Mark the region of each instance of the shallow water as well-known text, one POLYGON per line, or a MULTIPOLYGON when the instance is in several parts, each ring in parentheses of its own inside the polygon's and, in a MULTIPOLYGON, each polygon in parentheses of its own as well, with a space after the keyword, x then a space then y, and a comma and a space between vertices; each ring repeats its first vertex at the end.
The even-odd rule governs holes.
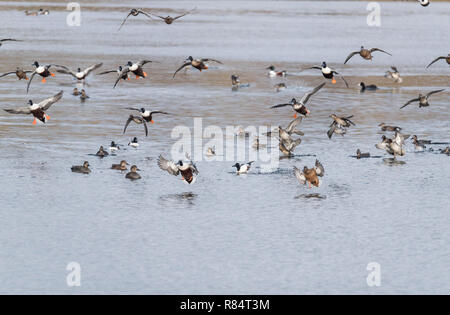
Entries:
MULTIPOLYGON (((70 77, 58 74, 44 85, 35 77, 27 96, 26 83, 11 76, 0 78, 1 108, 23 106, 29 98, 39 101, 64 89, 66 95, 48 111, 51 118, 47 125, 33 126, 31 117, 0 113, 1 178, 0 243, 0 293, 170 293, 183 294, 417 293, 448 293, 450 288, 449 211, 449 157, 436 151, 446 145, 432 145, 434 152, 415 153, 409 138, 402 165, 387 165, 382 158, 354 159, 355 149, 388 158, 374 147, 381 137, 378 122, 400 125, 406 133, 440 142, 450 142, 450 115, 448 109, 450 68, 443 60, 425 69, 431 60, 450 51, 448 34, 450 3, 434 3, 425 10, 416 3, 381 3, 381 28, 366 26, 366 2, 159 1, 151 4, 162 13, 176 14, 197 6, 196 12, 169 25, 139 17, 130 19, 120 32, 116 31, 130 6, 149 8, 146 1, 124 3, 88 1, 82 4, 82 26, 67 27, 63 2, 34 3, 52 9, 49 16, 25 17, 22 11, 32 4, 1 1, 0 16, 5 25, 1 36, 22 39, 23 43, 5 43, 0 49, 0 72, 13 71, 17 65, 29 69, 33 61, 84 67, 102 61, 106 71, 132 60, 150 59, 159 62, 144 66, 150 78, 121 83, 113 90, 114 76, 89 76, 87 91, 91 98, 83 104, 70 94, 74 85, 70 77), (298 127, 306 134, 293 159, 281 159, 277 169, 269 173, 258 160, 250 175, 234 176, 233 161, 196 161, 201 176, 190 187, 177 178, 159 170, 155 162, 160 153, 169 158, 172 144, 177 141, 169 136, 176 125, 194 126, 194 117, 201 117, 203 126, 286 126, 293 117, 290 108, 273 110, 268 107, 300 96, 323 81, 320 73, 300 70, 307 66, 318 65, 325 60, 343 74, 352 87, 328 84, 310 100, 311 115, 298 127), (175 115, 155 116, 146 139, 142 126, 131 125, 124 136, 121 131, 130 112, 122 108, 131 106, 165 110, 175 115), (321 187, 312 189, 299 186, 292 172, 293 165, 311 167, 317 157, 326 168, 321 187), (187 56, 217 58, 224 63, 201 73, 189 69, 172 80, 172 74, 187 56), (355 124, 344 137, 336 135, 330 141, 326 136, 331 114, 354 115, 355 124), (362 45, 388 50, 393 56, 376 53, 372 62, 355 57, 344 67, 345 56, 362 45), (122 159, 139 166, 142 180, 129 183, 124 174, 108 168, 122 159), (411 105, 399 111, 399 107, 411 98, 439 87, 448 89, 431 97, 429 109, 411 105), (82 266, 82 287, 66 286, 66 265, 74 260, 82 266), (368 287, 366 265, 372 261, 381 264, 382 284, 378 288, 368 287), (125 146, 116 155, 101 160, 91 155, 102 145, 107 146, 112 139, 125 146), (235 73, 252 86, 235 93, 230 90, 230 75, 235 73), (404 76, 404 83, 397 85, 382 76, 394 64, 404 76), (267 79, 265 68, 271 64, 290 73, 285 79, 267 79), (93 171, 89 176, 71 173, 70 166, 89 160, 93 171), (380 91, 360 93, 357 84, 362 81, 380 86, 380 91), (136 150, 125 145, 136 135, 142 145, 136 150), (276 94, 273 84, 285 81, 289 89, 276 94)), ((237 139, 236 148, 245 147, 245 139, 237 139)))

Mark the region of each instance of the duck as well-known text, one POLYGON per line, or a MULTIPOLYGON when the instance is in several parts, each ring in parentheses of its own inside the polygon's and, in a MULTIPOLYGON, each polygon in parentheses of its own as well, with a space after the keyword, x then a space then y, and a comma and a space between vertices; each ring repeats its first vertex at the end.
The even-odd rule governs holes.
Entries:
POLYGON ((419 140, 417 136, 418 135, 413 135, 412 138, 413 142, 416 142, 421 145, 427 144, 431 144, 432 141, 430 140, 419 140))
POLYGON ((46 10, 40 9, 39 11, 39 15, 49 15, 50 13, 50 12, 47 8, 46 10))
POLYGON ((272 65, 265 69, 269 70, 269 71, 267 75, 272 78, 277 77, 286 77, 287 73, 286 70, 280 71, 275 71, 275 67, 272 65))
POLYGON ((71 171, 77 173, 87 174, 91 173, 91 170, 89 168, 89 162, 85 161, 82 166, 73 166, 71 167, 71 171))
POLYGON ((244 174, 248 173, 251 167, 251 164, 255 162, 253 161, 249 161, 251 162, 243 163, 245 164, 235 163, 233 166, 231 166, 236 168, 236 173, 237 175, 244 174))
POLYGON ((29 114, 33 115, 34 119, 32 123, 34 126, 39 121, 45 124, 50 118, 50 116, 46 114, 46 111, 55 103, 61 99, 63 95, 63 91, 60 92, 53 96, 44 100, 39 103, 35 103, 31 100, 28 101, 28 107, 21 107, 14 109, 3 109, 7 112, 13 114, 22 114, 29 115, 29 114))
POLYGON ((403 141, 409 137, 409 135, 404 135, 399 132, 400 131, 395 131, 395 136, 391 139, 386 139, 380 144, 375 145, 378 149, 382 149, 384 150, 389 154, 394 156, 394 160, 395 160, 397 156, 403 156, 405 155, 405 151, 403 147, 403 146, 405 142, 403 141))
POLYGON ((130 70, 126 67, 119 66, 117 70, 110 70, 99 73, 98 74, 98 75, 102 75, 112 73, 117 73, 117 75, 118 75, 113 88, 115 88, 115 87, 120 80, 130 80, 130 78, 129 74, 130 70))
POLYGON ((197 8, 195 8, 182 14, 174 17, 169 16, 169 15, 165 17, 158 15, 152 13, 152 15, 161 19, 167 24, 169 25, 173 23, 176 20, 189 14, 197 8))
POLYGON ((128 61, 127 66, 129 70, 130 71, 134 74, 136 79, 142 78, 146 78, 147 77, 147 73, 143 70, 143 65, 148 64, 146 63, 151 63, 154 61, 148 60, 141 60, 140 62, 134 63, 130 61, 128 61))
POLYGON ((294 134, 301 135, 299 136, 304 136, 304 133, 299 130, 295 129, 302 120, 302 117, 298 117, 290 122, 286 128, 287 129, 284 129, 280 126, 278 126, 279 138, 282 140, 287 141, 291 141, 292 139, 291 135, 294 134))
POLYGON ((79 96, 81 94, 77 87, 75 87, 72 92, 72 95, 75 96, 79 96))
POLYGON ((390 139, 389 139, 384 135, 382 135, 381 140, 381 142, 376 144, 375 147, 381 150, 387 150, 388 145, 390 141, 390 139))
MULTIPOLYGON (((180 159, 176 164, 174 161, 165 159, 162 155, 160 155, 157 162, 158 165, 162 170, 166 171, 170 174, 176 176, 181 174, 183 180, 189 184, 193 183, 195 180, 195 176, 199 173, 197 168, 192 161, 185 163, 180 159)), ((189 156, 186 153, 186 157, 190 160, 189 156)))
POLYGON ((378 126, 380 127, 382 131, 398 131, 402 130, 402 128, 397 126, 387 125, 384 123, 380 123, 378 126))
POLYGON ((86 99, 91 98, 85 93, 87 92, 83 89, 82 89, 80 94, 80 98, 81 102, 84 102, 86 99))
POLYGON ((445 90, 446 89, 438 89, 440 90, 436 90, 432 91, 425 95, 419 94, 419 96, 417 98, 410 100, 402 106, 399 108, 401 109, 414 102, 419 102, 419 108, 423 107, 427 107, 430 105, 428 101, 428 98, 432 95, 436 93, 439 93, 445 90))
POLYGON ((131 142, 128 143, 128 146, 133 146, 131 147, 138 148, 139 146, 139 145, 137 137, 134 137, 131 142))
POLYGON ((240 137, 244 137, 246 138, 250 136, 250 132, 246 131, 242 126, 239 126, 235 128, 235 136, 240 137))
POLYGON ((140 14, 141 14, 149 18, 149 19, 153 19, 150 13, 146 12, 142 9, 140 9, 132 8, 119 27, 117 31, 121 31, 120 30, 130 16, 137 16, 140 14))
POLYGON ((294 118, 297 118, 297 112, 301 115, 305 116, 311 112, 306 108, 307 101, 308 102, 312 95, 313 95, 319 91, 325 84, 326 83, 322 83, 311 91, 307 93, 305 93, 299 102, 294 98, 292 99, 290 103, 287 103, 275 105, 270 108, 277 108, 287 106, 291 106, 294 110, 296 113, 294 114, 294 118))
POLYGON ((359 159, 364 158, 368 158, 370 157, 370 153, 361 153, 360 149, 358 148, 356 152, 356 158, 359 159))
POLYGON ((421 5, 421 6, 426 7, 430 4, 430 1, 428 0, 418 0, 421 5))
POLYGON ((441 154, 445 154, 450 155, 450 147, 447 147, 443 149, 440 149, 440 152, 441 154))
POLYGON ((21 42, 21 40, 20 40, 9 38, 5 39, 0 39, 0 48, 4 42, 10 41, 17 42, 21 42))
POLYGON ((367 90, 372 91, 374 91, 378 89, 379 88, 375 85, 365 85, 364 81, 359 83, 360 88, 360 92, 363 92, 367 90))
POLYGON ((139 171, 141 170, 139 169, 138 169, 136 165, 132 165, 129 172, 125 175, 125 178, 132 180, 136 180, 141 179, 141 176, 136 172, 139 171))
POLYGON ((353 115, 346 117, 339 117, 334 114, 330 115, 330 116, 333 120, 327 133, 328 136, 331 140, 331 138, 334 133, 344 135, 346 132, 346 128, 350 127, 351 125, 355 126, 355 124, 349 119, 353 117, 353 115))
POLYGON ((138 116, 130 115, 125 125, 123 132, 124 135, 125 133, 127 128, 131 121, 135 122, 137 124, 143 124, 144 126, 146 136, 148 136, 148 131, 147 124, 145 123, 149 122, 153 124, 154 122, 152 118, 153 114, 162 114, 169 115, 169 113, 162 111, 149 111, 144 108, 139 109, 135 108, 125 108, 131 110, 139 111, 141 116, 138 116))
POLYGON ((279 83, 274 86, 276 90, 276 92, 280 92, 286 90, 287 88, 287 87, 285 83, 279 83))
POLYGON ((38 62, 36 60, 33 64, 34 67, 35 65, 35 69, 32 73, 28 82, 27 87, 27 94, 29 90, 29 87, 35 75, 37 74, 42 77, 42 78, 41 82, 44 83, 46 82, 46 78, 50 76, 54 77, 56 75, 49 71, 49 68, 53 65, 40 66, 38 62))
POLYGON ((419 142, 417 138, 417 136, 413 136, 412 143, 413 141, 415 151, 422 152, 426 149, 426 146, 422 143, 419 142))
POLYGON ((112 140, 109 148, 109 150, 112 154, 113 153, 119 150, 120 150, 120 146, 113 141, 112 140))
POLYGON ((79 82, 84 82, 87 76, 93 71, 99 68, 104 64, 102 63, 99 63, 92 65, 83 70, 81 68, 77 68, 76 72, 71 70, 65 66, 58 66, 60 69, 55 70, 59 73, 71 75, 73 77, 79 82))
POLYGON ((103 146, 100 146, 100 147, 97 153, 96 152, 96 156, 101 157, 101 158, 105 157, 109 155, 109 153, 105 151, 103 146))
POLYGON ((18 67, 17 67, 15 71, 5 73, 1 75, 0 74, 0 78, 8 75, 15 74, 19 80, 26 79, 24 80, 28 80, 27 73, 31 73, 33 71, 24 71, 22 68, 18 67))
POLYGON ((279 138, 279 149, 284 155, 289 157, 294 155, 293 152, 298 145, 302 142, 302 139, 300 138, 289 140, 283 140, 279 138))
POLYGON ((294 168, 294 174, 301 185, 306 185, 307 182, 308 184, 310 189, 312 186, 319 187, 321 183, 318 177, 323 177, 324 175, 324 168, 322 164, 316 159, 314 167, 310 168, 309 170, 305 165, 302 172, 295 165, 294 168))
POLYGON ((211 147, 208 147, 206 153, 207 156, 215 156, 216 154, 215 150, 215 146, 211 147))
MULTIPOLYGON (((25 10, 26 17, 27 16, 37 16, 39 15, 39 11, 33 11, 25 10)), ((39 10, 43 10, 42 8, 39 10)))
POLYGON ((260 150, 258 149, 265 148, 266 146, 266 144, 261 144, 259 136, 255 136, 252 146, 255 150, 260 150))
POLYGON ((383 75, 387 78, 393 79, 395 83, 402 83, 403 81, 397 68, 398 67, 392 66, 391 65, 391 70, 393 71, 386 71, 385 75, 383 75))
POLYGON ((209 58, 195 59, 194 60, 192 56, 189 56, 186 60, 186 61, 182 66, 177 69, 173 75, 173 79, 175 77, 177 73, 185 67, 190 66, 200 71, 200 72, 203 70, 208 69, 208 64, 207 66, 206 62, 210 61, 222 64, 222 62, 218 61, 219 60, 209 58))
POLYGON ((443 59, 450 65, 450 54, 446 55, 448 56, 442 56, 438 57, 431 62, 426 68, 430 67, 431 65, 440 60, 443 59))
POLYGON ((126 160, 122 160, 119 164, 112 164, 111 169, 125 171, 123 170, 127 170, 127 165, 129 165, 126 160))
POLYGON ((359 51, 355 51, 349 54, 344 63, 345 64, 355 55, 359 54, 363 59, 368 60, 372 60, 373 56, 372 57, 372 53, 378 51, 389 55, 392 56, 391 54, 385 51, 378 48, 365 49, 362 45, 359 51))
POLYGON ((347 88, 349 87, 347 82, 343 76, 341 75, 336 71, 330 68, 325 61, 323 61, 321 66, 315 66, 308 68, 306 68, 306 70, 310 69, 314 69, 321 70, 323 77, 325 77, 327 79, 331 79, 332 84, 336 84, 337 81, 336 80, 334 76, 336 75, 340 75, 341 78, 344 82, 347 88))
POLYGON ((238 88, 248 87, 251 85, 249 84, 241 84, 239 76, 235 75, 231 75, 232 87, 232 91, 237 91, 240 89, 238 88))

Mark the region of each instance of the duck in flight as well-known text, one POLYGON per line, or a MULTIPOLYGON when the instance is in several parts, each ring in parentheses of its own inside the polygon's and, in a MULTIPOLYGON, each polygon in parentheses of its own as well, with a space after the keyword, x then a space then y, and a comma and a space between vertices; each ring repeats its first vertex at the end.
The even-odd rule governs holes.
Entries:
POLYGON ((196 8, 193 9, 184 13, 180 15, 175 17, 167 16, 165 17, 157 15, 153 13, 151 13, 152 15, 161 19, 167 24, 169 25, 173 23, 176 20, 189 14, 195 10, 196 8))
POLYGON ((344 135, 346 132, 346 128, 350 127, 351 125, 355 126, 355 124, 349 119, 353 117, 353 115, 346 117, 341 117, 337 116, 334 114, 330 115, 330 116, 333 120, 327 133, 328 136, 331 140, 331 138, 334 133, 344 135))
POLYGON ((93 71, 99 68, 103 65, 103 63, 100 63, 93 65, 83 70, 80 69, 82 68, 77 68, 77 70, 73 71, 68 68, 64 66, 56 66, 60 68, 62 69, 57 69, 58 74, 59 73, 66 74, 70 75, 79 81, 80 81, 84 82, 87 76, 93 71))
POLYGON ((402 130, 402 128, 397 126, 387 125, 384 123, 380 123, 378 126, 380 127, 382 131, 398 131, 402 130))
POLYGON ((321 183, 318 177, 323 177, 324 175, 324 168, 322 164, 317 160, 315 162, 315 166, 310 169, 308 169, 305 165, 302 172, 296 167, 294 165, 294 173, 296 177, 300 184, 305 185, 308 183, 310 189, 312 186, 319 187, 321 183))
POLYGON ((21 107, 14 109, 3 109, 7 112, 13 114, 23 114, 28 115, 30 114, 34 116, 33 125, 36 125, 38 119, 40 122, 45 123, 51 118, 45 112, 49 109, 51 105, 55 103, 61 99, 64 91, 60 91, 60 92, 53 96, 44 100, 39 103, 35 103, 31 100, 28 101, 29 105, 26 107, 21 107))
POLYGON ((129 73, 131 71, 123 71, 123 67, 121 66, 119 66, 117 70, 111 70, 98 73, 98 75, 102 75, 112 73, 117 73, 118 77, 114 86, 114 87, 116 86, 118 81, 121 80, 130 80, 129 73))
POLYGON ((391 70, 393 71, 386 71, 385 76, 387 78, 393 79, 395 83, 402 83, 403 81, 399 72, 396 66, 391 66, 391 70))
POLYGON ((431 62, 426 68, 430 67, 431 65, 440 60, 443 59, 450 65, 450 54, 446 55, 448 56, 442 56, 438 57, 431 62))
POLYGON ((294 114, 294 118, 297 118, 297 113, 298 113, 305 116, 311 112, 306 108, 307 101, 308 102, 310 98, 310 97, 319 91, 325 84, 326 83, 322 83, 311 91, 307 93, 305 93, 299 102, 294 98, 292 99, 290 103, 280 104, 270 107, 273 108, 277 108, 287 106, 292 106, 296 113, 294 114))
POLYGON ((138 111, 140 112, 140 116, 138 116, 130 115, 125 125, 123 133, 124 135, 128 126, 132 121, 136 123, 137 124, 144 124, 144 127, 146 136, 148 136, 148 131, 147 124, 148 122, 153 124, 154 122, 152 118, 153 114, 162 114, 169 115, 169 113, 162 111, 149 111, 144 108, 139 109, 135 108, 126 108, 126 109, 138 111))
POLYGON ((40 64, 36 61, 32 64, 35 66, 35 70, 31 73, 30 80, 28 81, 27 88, 27 94, 29 90, 29 87, 33 79, 36 74, 40 75, 42 78, 41 82, 44 83, 46 83, 46 78, 50 76, 54 77, 55 75, 49 71, 49 69, 52 65, 52 64, 44 66, 38 65, 40 64))
POLYGON ((208 69, 208 64, 207 66, 206 62, 211 61, 221 64, 223 63, 219 61, 214 59, 209 58, 195 59, 194 60, 192 56, 189 56, 186 60, 186 61, 182 66, 177 69, 173 75, 173 79, 177 73, 185 67, 190 66, 200 71, 208 69))
POLYGON ((197 168, 194 163, 190 159, 189 154, 185 154, 189 162, 184 162, 180 159, 176 164, 174 161, 165 159, 162 155, 160 155, 157 162, 159 167, 163 170, 175 176, 179 175, 181 172, 182 180, 186 181, 189 185, 195 181, 195 176, 199 173, 197 168))
POLYGON ((321 66, 314 66, 306 69, 306 70, 310 69, 314 69, 321 70, 323 76, 327 79, 331 79, 332 84, 336 84, 336 81, 334 77, 335 74, 340 76, 344 82, 347 88, 349 87, 347 82, 343 76, 341 75, 336 71, 327 66, 327 62, 323 62, 321 66))
POLYGON ((132 8, 128 14, 119 27, 118 31, 120 31, 120 30, 130 16, 139 16, 137 15, 142 14, 146 16, 151 19, 153 19, 150 13, 143 11, 143 9, 138 9, 132 8))
POLYGON ((153 61, 149 60, 143 60, 136 63, 134 63, 130 61, 128 61, 127 66, 130 72, 131 71, 136 77, 137 80, 140 77, 144 78, 147 77, 147 73, 143 70, 143 65, 147 64, 145 63, 150 63, 153 61))
POLYGON ((359 54, 363 59, 368 60, 372 60, 373 56, 372 57, 372 53, 377 51, 382 52, 391 56, 393 56, 391 54, 385 51, 378 48, 365 49, 362 45, 361 47, 362 48, 358 51, 353 52, 349 54, 344 63, 345 64, 355 55, 359 54))
POLYGON ((399 108, 401 109, 414 102, 419 102, 419 108, 423 107, 427 107, 430 105, 428 101, 428 98, 432 95, 443 91, 446 89, 442 89, 438 90, 432 91, 425 95, 419 94, 419 96, 418 97, 408 101, 408 102, 401 107, 399 108))
POLYGON ((23 79, 28 80, 27 73, 31 73, 33 71, 24 71, 22 68, 18 67, 17 66, 16 71, 8 72, 1 75, 0 76, 1 77, 2 77, 9 75, 14 74, 19 78, 17 79, 21 80, 23 79))

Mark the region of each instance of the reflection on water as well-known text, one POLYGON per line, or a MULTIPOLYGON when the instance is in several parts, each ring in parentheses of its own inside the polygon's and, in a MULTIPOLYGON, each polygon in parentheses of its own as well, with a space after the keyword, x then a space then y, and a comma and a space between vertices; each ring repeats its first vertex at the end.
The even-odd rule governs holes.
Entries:
POLYGON ((190 192, 183 192, 185 193, 163 195, 159 197, 162 202, 172 204, 172 208, 174 206, 194 206, 194 202, 198 196, 197 194, 190 192), (173 203, 177 203, 177 205, 173 205, 173 203))
POLYGON ((406 162, 404 161, 399 160, 395 158, 383 158, 383 162, 387 165, 391 166, 402 165, 406 164, 406 162))
POLYGON ((326 195, 322 195, 318 193, 312 193, 308 194, 302 194, 295 197, 293 198, 296 199, 326 199, 327 197, 326 195))

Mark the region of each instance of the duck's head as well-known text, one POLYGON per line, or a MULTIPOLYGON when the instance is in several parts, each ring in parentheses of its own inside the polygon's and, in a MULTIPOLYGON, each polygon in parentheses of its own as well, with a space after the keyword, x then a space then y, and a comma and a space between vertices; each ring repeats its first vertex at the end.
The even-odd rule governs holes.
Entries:
POLYGON ((236 164, 232 165, 232 167, 236 167, 238 170, 240 168, 240 164, 238 163, 234 163, 236 164))
POLYGON ((145 112, 145 108, 141 108, 140 110, 143 114, 145 112))
POLYGON ((364 48, 364 46, 361 46, 361 50, 365 49, 364 48))
POLYGON ((87 168, 91 165, 88 164, 90 163, 86 161, 83 163, 83 167, 87 168))
POLYGON ((359 148, 358 148, 356 152, 356 155, 359 156, 361 155, 361 152, 359 148))
POLYGON ((267 68, 265 69, 273 71, 275 70, 275 67, 272 65, 267 68))
POLYGON ((137 143, 138 141, 137 137, 134 137, 132 142, 137 143))
POLYGON ((99 151, 104 151, 104 150, 103 146, 100 146, 99 151))
POLYGON ((128 163, 124 160, 123 159, 120 163, 120 166, 124 167, 125 166, 130 164, 128 163))
POLYGON ((81 72, 81 68, 77 68, 77 72, 81 72))
POLYGON ((183 161, 181 160, 179 160, 177 164, 177 165, 182 166, 183 166, 183 161))
POLYGON ((39 67, 39 63, 37 61, 33 61, 35 62, 31 65, 34 65, 36 68, 39 67))
POLYGON ((43 8, 40 8, 39 11, 42 12, 43 10, 43 8))
POLYGON ((111 142, 110 146, 113 147, 117 146, 116 145, 114 141, 111 141, 111 142))
POLYGON ((132 9, 131 9, 130 13, 135 16, 136 15, 138 14, 138 10, 134 8, 132 9))
POLYGON ((192 61, 193 61, 193 57, 191 56, 190 55, 187 59, 187 60, 192 61))
POLYGON ((140 169, 137 169, 139 168, 135 165, 133 165, 132 167, 131 165, 130 171, 133 172, 140 171, 140 169))
POLYGON ((333 118, 337 118, 338 117, 334 114, 332 114, 328 117, 335 119, 333 118))
POLYGON ((364 82, 360 82, 359 85, 359 86, 364 88, 365 87, 365 83, 364 82))
POLYGON ((308 171, 308 170, 307 166, 304 166, 303 171, 304 173, 308 171))
POLYGON ((386 141, 387 139, 388 138, 384 135, 382 135, 382 141, 386 141))
POLYGON ((122 71, 123 67, 122 69, 122 66, 119 66, 118 69, 120 71, 122 71))
POLYGON ((381 123, 377 126, 383 127, 385 124, 386 123, 381 123))
POLYGON ((415 135, 413 135, 412 138, 413 141, 417 141, 417 136, 415 135))
POLYGON ((30 106, 33 105, 33 101, 31 100, 29 100, 28 103, 30 106))
POLYGON ((325 62, 326 61, 322 62, 322 68, 326 68, 327 67, 327 63, 325 62))
POLYGON ((297 102, 295 98, 292 98, 290 102, 292 104, 297 104, 297 102))
POLYGON ((127 66, 132 66, 133 63, 130 61, 128 61, 127 64, 127 66))

